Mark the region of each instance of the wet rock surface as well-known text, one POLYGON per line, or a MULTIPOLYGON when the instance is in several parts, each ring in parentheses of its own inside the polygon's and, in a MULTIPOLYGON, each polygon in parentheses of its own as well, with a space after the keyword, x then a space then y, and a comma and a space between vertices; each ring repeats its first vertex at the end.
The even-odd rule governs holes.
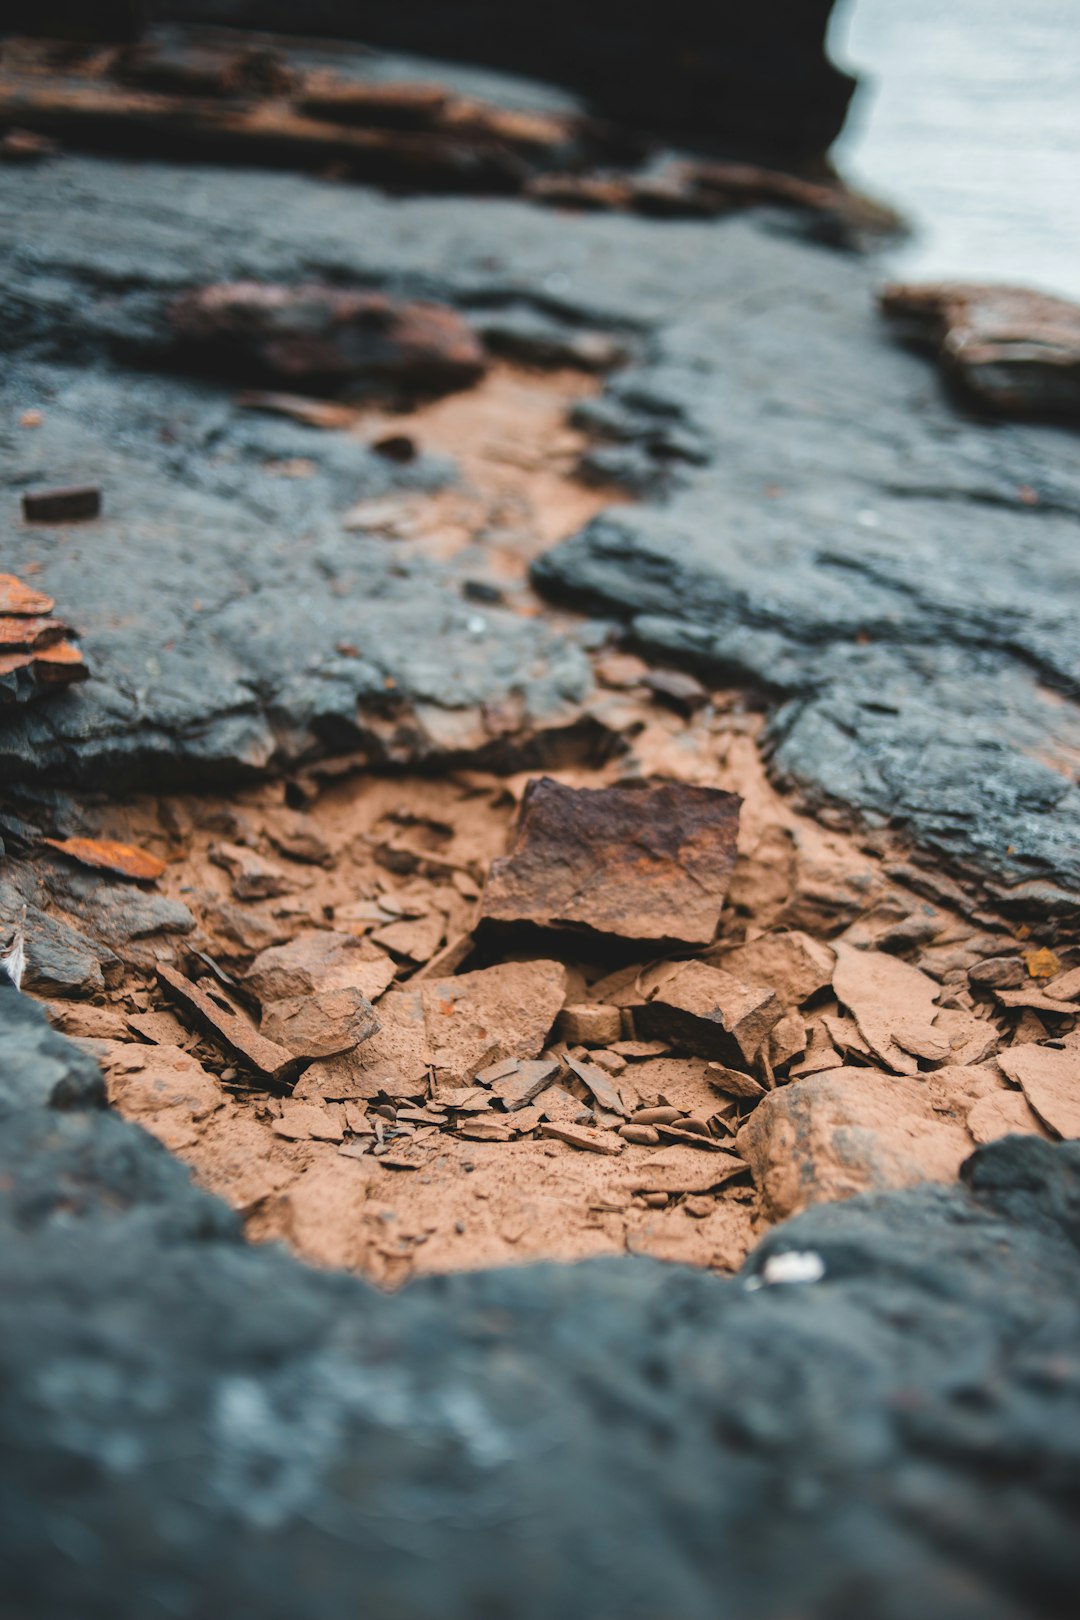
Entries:
MULTIPOLYGON (((635 1260, 438 1279, 387 1299, 346 1278, 309 1271, 280 1251, 242 1246, 234 1219, 146 1134, 102 1109, 98 1071, 13 991, 1 991, 3 1294, 20 1302, 0 1342, 6 1600, 14 1612, 134 1616, 246 1606, 266 1616, 293 1614, 300 1591, 309 1613, 335 1615, 361 1590, 376 1613, 467 1615, 504 1598, 518 1614, 715 1615, 717 1590, 742 1615, 837 1614, 857 1598, 866 1616, 921 1612, 965 1620, 1067 1613, 1078 1572, 1071 1523, 1079 1430, 1077 1148, 1016 1139, 981 1150, 955 1184, 815 1209, 772 1236, 733 1282, 635 1260), (818 1283, 769 1284, 782 1253, 818 1256, 818 1283)), ((155 1083, 187 1094, 183 1064, 155 1083)))

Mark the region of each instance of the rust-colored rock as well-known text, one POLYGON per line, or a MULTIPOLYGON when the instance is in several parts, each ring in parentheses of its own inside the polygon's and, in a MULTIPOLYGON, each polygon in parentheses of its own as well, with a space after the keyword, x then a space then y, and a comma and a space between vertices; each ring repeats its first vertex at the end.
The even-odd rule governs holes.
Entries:
POLYGON ((66 839, 45 838, 44 843, 61 854, 85 866, 110 872, 116 875, 142 881, 154 881, 166 871, 166 862, 146 851, 121 842, 74 837, 66 839))
POLYGON ((816 1203, 842 1199, 861 1193, 913 1186, 924 1181, 952 1181, 973 1146, 966 1128, 936 1113, 929 1091, 918 1081, 896 1078, 872 1069, 841 1068, 796 1081, 769 1094, 756 1107, 737 1135, 736 1145, 750 1165, 767 1213, 780 1220, 816 1203))
POLYGON ((771 989, 747 985, 730 974, 699 962, 677 965, 648 1002, 634 1011, 635 1026, 641 1034, 662 1038, 683 1049, 731 1066, 754 1060, 765 1037, 784 1014, 784 1005, 771 989))
POLYGON ((483 348, 461 315, 444 305, 398 300, 378 292, 352 291, 315 283, 295 286, 242 281, 209 286, 183 295, 170 305, 169 318, 178 347, 203 356, 217 369, 246 369, 291 383, 353 384, 442 393, 473 384, 487 368, 483 348))
POLYGON ((984 404, 1005 415, 1080 417, 1080 305, 1021 287, 958 283, 917 285, 889 284, 881 292, 881 308, 917 338, 935 347, 942 368, 984 404))
POLYGON ((53 612, 56 603, 51 597, 33 587, 27 585, 12 574, 0 574, 0 615, 47 616, 53 612))
POLYGON ((513 848, 508 856, 492 864, 482 903, 482 921, 491 924, 521 924, 676 946, 698 946, 710 943, 716 932, 735 859, 740 798, 719 790, 663 781, 633 782, 595 790, 569 788, 547 777, 530 781, 521 806, 513 848))

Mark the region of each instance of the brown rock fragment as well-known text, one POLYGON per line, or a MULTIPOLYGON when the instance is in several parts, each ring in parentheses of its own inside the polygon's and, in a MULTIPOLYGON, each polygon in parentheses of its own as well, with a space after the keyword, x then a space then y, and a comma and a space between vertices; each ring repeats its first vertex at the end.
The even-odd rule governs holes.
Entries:
POLYGON ((796 1007, 831 983, 836 958, 833 950, 802 931, 767 933, 743 945, 708 953, 705 959, 747 983, 766 986, 776 991, 786 1005, 796 1007))
POLYGON ((569 1045, 599 1046, 606 1047, 619 1040, 621 1032, 620 1008, 604 1004, 575 1004, 563 1008, 558 1017, 556 1031, 558 1037, 569 1045))
POLYGON ((440 1083, 471 1080, 481 1068, 505 1057, 534 1058, 541 1052, 565 997, 566 969, 560 962, 544 961, 510 962, 445 979, 426 981, 416 989, 421 999, 429 1057, 440 1083))
POLYGON ((488 924, 527 925, 683 946, 706 945, 714 938, 734 863, 740 799, 718 790, 662 781, 633 782, 594 790, 567 787, 549 778, 531 780, 524 794, 511 854, 492 864, 482 903, 482 920, 488 924))
POLYGON ((833 983, 839 1001, 849 1009, 869 1050, 894 1072, 912 1075, 918 1072, 917 1056, 909 1049, 912 1045, 932 1045, 935 1061, 949 1057, 948 1042, 935 1035, 932 1027, 937 1011, 938 984, 904 961, 880 951, 859 950, 839 941, 833 983))
POLYGON ((288 893, 292 887, 292 881, 282 869, 253 850, 235 843, 221 842, 211 846, 208 852, 209 859, 228 873, 234 896, 241 901, 277 897, 288 893))
POLYGON ((735 1143, 748 1162, 767 1211, 774 1219, 783 1219, 815 1203, 847 1198, 862 1192, 896 1189, 928 1181, 951 1181, 972 1149, 968 1131, 938 1115, 924 1086, 868 1069, 844 1068, 807 1077, 773 1092, 760 1102, 739 1132, 735 1143))
POLYGON ((167 865, 164 861, 146 851, 121 842, 74 837, 65 839, 43 839, 44 844, 82 865, 141 881, 154 881, 164 873, 167 865))
POLYGON ((157 969, 158 982, 165 996, 210 1037, 247 1068, 266 1079, 278 1082, 290 1077, 295 1071, 298 1062, 292 1053, 262 1036, 249 1021, 162 962, 157 969))
POLYGON ((403 301, 378 292, 354 290, 314 283, 292 286, 240 281, 205 287, 176 299, 168 314, 178 345, 192 352, 207 351, 219 366, 223 360, 290 383, 352 380, 435 392, 469 386, 483 374, 488 363, 482 346, 462 316, 450 307, 433 303, 403 301))
POLYGON ((98 517, 101 509, 101 490, 95 485, 80 485, 24 492, 22 499, 23 516, 26 521, 46 523, 81 521, 98 517))
POLYGON ((380 1028, 372 1005, 354 988, 348 987, 270 1002, 264 1008, 260 1033, 301 1059, 327 1058, 352 1050, 380 1028))
POLYGON ((1012 1047, 998 1055, 997 1062, 1004 1073, 1022 1088, 1025 1097, 1038 1118, 1057 1135, 1068 1140, 1080 1138, 1080 1047, 1057 1049, 1049 1046, 1026 1044, 1012 1047))
POLYGON ((920 285, 887 285, 880 296, 883 311, 935 346, 941 366, 984 403, 1007 416, 1080 416, 1080 305, 1017 286, 958 283, 920 285))
POLYGON ((982 1144, 1013 1133, 1035 1134, 1051 1140, 1053 1135, 1044 1128, 1021 1091, 998 1089, 976 1100, 967 1113, 966 1124, 976 1143, 982 1144))
POLYGON ((533 1060, 515 1060, 509 1073, 491 1082, 491 1089, 509 1111, 516 1112, 532 1102, 559 1073, 559 1063, 543 1059, 533 1060))
POLYGON ((567 1125, 554 1122, 544 1122, 539 1127, 541 1136, 553 1138, 578 1149, 609 1156, 615 1156, 623 1152, 624 1142, 609 1133, 598 1131, 582 1126, 567 1125))
POLYGON ((697 961, 680 965, 646 1004, 635 1010, 635 1025, 643 1034, 661 1038, 692 1052, 730 1064, 753 1061, 764 1039, 783 1014, 783 1005, 772 990, 748 986, 724 971, 697 961))
POLYGON ((244 980, 263 1003, 326 991, 355 988, 369 1001, 374 1001, 394 982, 395 968, 390 958, 368 940, 328 930, 300 933, 287 944, 266 949, 257 956, 244 980))
POLYGON ((577 1077, 586 1085, 599 1108, 607 1112, 626 1117, 629 1112, 612 1078, 597 1066, 568 1056, 566 1060, 568 1066, 577 1077))

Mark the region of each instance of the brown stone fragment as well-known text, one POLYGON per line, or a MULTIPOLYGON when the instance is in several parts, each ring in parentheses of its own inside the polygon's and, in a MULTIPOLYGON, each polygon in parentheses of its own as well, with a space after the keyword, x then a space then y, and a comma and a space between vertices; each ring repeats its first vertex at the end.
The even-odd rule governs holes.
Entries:
POLYGON ((643 1034, 660 1037, 691 1052, 729 1064, 753 1061, 764 1038, 783 1015, 783 1005, 772 990, 748 986, 724 971, 699 962, 683 963, 663 984, 650 1001, 635 1011, 635 1024, 643 1034))
POLYGON ((439 948, 445 931, 445 919, 435 910, 420 918, 399 920, 380 929, 371 936, 375 943, 391 953, 394 957, 422 964, 428 962, 439 948))
POLYGON ((673 1125, 682 1117, 681 1112, 678 1108, 669 1106, 638 1109, 633 1112, 632 1121, 635 1125, 647 1126, 666 1125, 673 1125))
POLYGON ((44 843, 61 854, 85 866, 108 871, 116 875, 142 881, 154 881, 164 873, 167 865, 164 861, 146 851, 121 842, 74 837, 66 839, 43 839, 44 843))
POLYGON ((567 1056, 566 1062, 569 1068, 588 1088, 600 1109, 626 1118, 629 1112, 616 1086, 610 1076, 596 1065, 567 1056))
MULTIPOLYGON (((803 1053, 806 1047, 806 1026, 801 1016, 795 1010, 789 1010, 773 1027, 768 1036, 767 1045, 769 1063, 775 1071, 803 1053)), ((945 1042, 946 1053, 948 1048, 945 1042)))
POLYGON ((869 1069, 843 1068, 805 1078, 772 1092, 758 1104, 738 1133, 737 1146, 748 1162, 768 1213, 778 1220, 816 1203, 847 1198, 861 1192, 890 1190, 929 1181, 952 1181, 972 1147, 967 1130, 936 1113, 926 1085, 869 1069))
POLYGON ((1058 1049, 1048 1046, 1027 1044, 1013 1047, 997 1055, 998 1065, 1009 1078, 1021 1086, 1025 1097, 1040 1120, 1060 1137, 1069 1140, 1080 1138, 1080 1047, 1058 1049))
POLYGON ((690 1146, 674 1145, 642 1159, 632 1156, 627 1160, 622 1185, 635 1192, 653 1192, 705 1194, 748 1169, 744 1160, 729 1152, 703 1157, 690 1146))
POLYGON ((943 283, 920 285, 888 284, 881 293, 882 311, 936 347, 941 366, 986 405, 1007 416, 1080 416, 1080 304, 1020 287, 969 283, 943 283))
POLYGON ((269 1040, 285 1048, 298 1058, 311 1059, 332 1057, 352 1050, 379 1029, 378 1021, 371 1005, 356 988, 348 987, 270 1002, 265 1006, 260 1031, 269 1040))
POLYGON ((9 615, 0 617, 0 649, 6 652, 11 650, 27 652, 43 649, 62 640, 66 633, 66 627, 61 620, 49 617, 9 615))
POLYGON ((621 1032, 621 1018, 619 1008, 610 1005, 609 1004, 575 1004, 563 1008, 557 1021, 556 1030, 558 1037, 569 1045, 608 1046, 619 1039, 621 1032))
POLYGON ((643 1123, 630 1123, 620 1127, 618 1134, 625 1140, 633 1144, 645 1146, 659 1146, 660 1138, 659 1132, 655 1128, 643 1123))
POLYGON ((1013 1133, 1034 1134, 1052 1140, 1052 1134, 1044 1128, 1021 1091, 998 1089, 976 1100, 967 1113, 966 1124, 976 1143, 982 1144, 1013 1133))
POLYGON ((1059 974, 1043 987, 1047 995, 1052 999, 1067 1002, 1072 1002, 1080 1000, 1080 966, 1059 974))
POLYGON ((101 511, 101 490, 95 485, 80 485, 25 492, 22 498, 23 517, 26 521, 47 523, 79 521, 96 518, 101 511))
POLYGON ((467 387, 481 377, 488 363, 482 346, 460 313, 442 304, 402 301, 380 292, 355 290, 317 283, 292 286, 240 281, 209 286, 181 296, 170 305, 169 318, 178 344, 190 352, 206 351, 219 366, 223 359, 290 384, 347 379, 433 391, 467 387))
POLYGON ((280 1082, 292 1076, 297 1068, 297 1060, 289 1050, 266 1039, 243 1017, 220 1003, 177 971, 160 962, 157 971, 158 982, 165 996, 210 1037, 239 1062, 266 1080, 280 1082))
POLYGON ((776 991, 785 1004, 792 1007, 798 1006, 831 983, 836 957, 832 949, 801 931, 766 933, 743 945, 709 952, 705 959, 746 983, 766 986, 776 991))
POLYGON ((1015 990, 995 989, 995 996, 1002 1005, 1011 1008, 1020 1008, 1053 1015, 1059 1017, 1076 1017, 1080 1011, 1076 1006, 1062 998, 1052 996, 1043 990, 1034 986, 1015 990))
POLYGON ((492 1082, 491 1089, 509 1111, 516 1112, 532 1102, 559 1073, 559 1064, 550 1060, 540 1059, 536 1060, 516 1060, 512 1072, 492 1082))
POLYGON ((621 1040, 611 1044, 609 1049, 617 1055, 624 1058, 631 1063, 651 1058, 664 1056, 672 1050, 667 1042, 656 1041, 621 1040))
POLYGON ((472 1080, 479 1070, 504 1057, 533 1058, 541 1052, 566 994, 566 969, 560 962, 544 961, 510 962, 445 979, 425 981, 416 991, 421 1001, 430 1060, 440 1083, 472 1080))
POLYGON ((245 978, 245 983, 263 1003, 332 990, 355 988, 369 1001, 375 1001, 393 982, 396 970, 390 958, 368 940, 328 930, 300 933, 287 944, 266 949, 257 956, 245 978))
POLYGON ((539 1129, 541 1136, 557 1139, 577 1149, 615 1157, 623 1151, 624 1145, 622 1141, 608 1133, 597 1131, 581 1126, 568 1125, 552 1122, 545 1122, 540 1125, 539 1129))
POLYGON ((271 1127, 275 1134, 293 1140, 305 1140, 310 1139, 341 1142, 344 1134, 341 1124, 328 1110, 314 1105, 288 1099, 282 1102, 280 1117, 274 1120, 271 1127))
POLYGON ((895 1072, 911 1075, 918 1073, 917 1056, 906 1047, 928 1042, 940 1057, 948 1057, 948 1045, 938 1054, 941 1041, 932 1031, 940 987, 924 973, 898 958, 880 951, 860 950, 839 941, 833 983, 839 1001, 847 1007, 870 1051, 895 1072), (902 1036, 908 1046, 899 1044, 902 1036))
POLYGON ((235 843, 221 842, 211 846, 208 852, 209 859, 228 873, 234 896, 241 901, 277 897, 288 893, 293 886, 290 878, 281 868, 255 851, 235 843))
POLYGON ((709 1082, 725 1095, 744 1098, 757 1099, 766 1094, 766 1088, 753 1076, 717 1063, 710 1063, 708 1071, 709 1082))
POLYGON ((682 946, 707 945, 715 935, 735 858, 740 801, 735 795, 682 783, 645 780, 598 789, 576 789, 542 777, 527 784, 510 855, 492 863, 482 903, 481 919, 489 924, 534 926, 682 946))

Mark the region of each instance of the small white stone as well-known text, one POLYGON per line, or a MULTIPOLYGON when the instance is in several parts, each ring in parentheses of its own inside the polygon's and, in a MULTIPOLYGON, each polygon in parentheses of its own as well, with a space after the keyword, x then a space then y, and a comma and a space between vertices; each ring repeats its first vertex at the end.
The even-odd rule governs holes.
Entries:
POLYGON ((771 1255, 765 1261, 760 1273, 748 1279, 745 1285, 746 1289, 752 1291, 761 1287, 781 1284, 812 1283, 822 1280, 826 1271, 825 1264, 820 1255, 812 1251, 787 1251, 771 1255))

